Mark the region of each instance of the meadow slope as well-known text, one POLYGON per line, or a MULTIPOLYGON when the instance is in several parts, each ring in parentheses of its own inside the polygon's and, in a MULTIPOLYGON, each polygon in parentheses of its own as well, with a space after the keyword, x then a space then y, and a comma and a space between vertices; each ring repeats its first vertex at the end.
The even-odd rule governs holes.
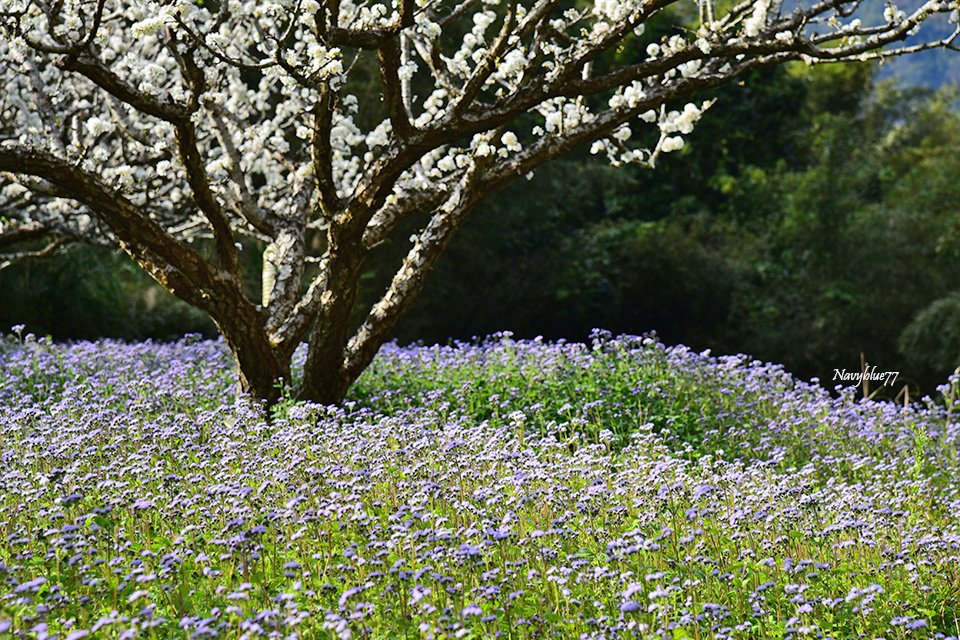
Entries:
POLYGON ((224 345, 190 338, 174 344, 100 342, 63 345, 8 335, 0 351, 0 637, 33 638, 555 638, 887 638, 960 636, 960 534, 958 376, 941 387, 942 398, 902 406, 859 400, 851 388, 835 397, 772 366, 741 356, 715 357, 643 338, 598 335, 591 345, 513 340, 506 334, 452 347, 386 347, 341 408, 284 402, 267 421, 261 411, 232 398, 232 371, 224 345))

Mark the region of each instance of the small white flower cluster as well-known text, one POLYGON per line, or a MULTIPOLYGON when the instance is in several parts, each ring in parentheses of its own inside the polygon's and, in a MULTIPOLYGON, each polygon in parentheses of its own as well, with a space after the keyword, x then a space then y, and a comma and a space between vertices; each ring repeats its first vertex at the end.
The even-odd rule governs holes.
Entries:
POLYGON ((155 34, 166 26, 175 26, 178 18, 182 18, 188 15, 194 6, 188 2, 179 0, 172 4, 159 5, 154 2, 147 3, 144 11, 145 17, 132 25, 131 32, 136 38, 155 34))
MULTIPOLYGON (((599 42, 612 31, 616 26, 634 18, 642 3, 637 0, 596 0, 593 5, 592 14, 597 18, 592 27, 588 39, 593 42, 599 42)), ((641 29, 637 35, 643 34, 641 29)))
MULTIPOLYGON (((334 113, 330 136, 333 153, 332 161, 334 182, 337 184, 337 197, 345 197, 352 192, 362 176, 362 169, 365 164, 374 161, 375 155, 372 149, 361 156, 355 149, 366 142, 367 138, 356 124, 350 113, 334 113)), ((389 120, 380 125, 389 133, 389 120)), ((374 136, 372 142, 378 141, 378 136, 374 136)))
POLYGON ((648 124, 657 123, 660 135, 655 151, 639 148, 628 149, 626 145, 633 135, 632 129, 626 124, 619 126, 608 139, 596 140, 589 151, 593 154, 606 153, 609 161, 615 166, 623 164, 640 162, 652 165, 658 154, 678 151, 686 145, 682 136, 692 132, 697 121, 712 102, 704 102, 700 107, 690 102, 681 110, 661 111, 659 115, 653 110, 647 110, 640 115, 640 120, 648 124))
POLYGON ((700 106, 690 103, 686 104, 682 111, 672 110, 668 112, 662 111, 658 125, 661 137, 658 147, 662 153, 668 153, 682 149, 686 145, 682 135, 688 135, 692 132, 696 123, 701 117, 703 112, 711 106, 712 102, 707 101, 700 106))
MULTIPOLYGON (((518 152, 523 150, 518 138, 514 132, 510 131, 506 131, 501 136, 500 141, 503 146, 499 147, 493 142, 488 134, 479 134, 475 135, 471 143, 471 148, 474 152, 474 155, 481 158, 496 155, 501 158, 505 158, 512 152, 518 152)), ((455 163, 459 166, 459 162, 455 163)))
POLYGON ((886 6, 883 14, 884 20, 888 23, 901 23, 906 17, 906 13, 900 9, 894 4, 891 3, 886 6))
POLYGON ((591 145, 590 153, 594 155, 605 153, 608 161, 612 166, 619 166, 632 163, 646 163, 652 153, 648 150, 641 148, 627 148, 626 144, 633 134, 632 128, 625 124, 617 128, 610 138, 597 140, 591 145))
POLYGON ((616 24, 626 19, 639 7, 640 3, 635 0, 595 0, 591 13, 602 20, 606 20, 616 24))
POLYGON ((749 18, 746 19, 743 24, 743 33, 749 38, 754 38, 760 35, 761 31, 766 27, 768 15, 770 8, 771 0, 756 0, 753 10, 749 18))
POLYGON ((668 112, 660 119, 659 126, 661 133, 666 134, 678 133, 686 135, 692 133, 695 124, 700 118, 702 114, 711 104, 708 102, 699 107, 692 103, 686 104, 682 111, 672 110, 668 112))
POLYGON ((473 65, 478 63, 487 55, 486 42, 486 31, 497 19, 496 13, 491 10, 484 10, 473 15, 473 28, 464 35, 460 48, 452 57, 444 57, 443 59, 451 73, 463 77, 468 77, 472 71, 473 65))
POLYGON ((309 45, 307 52, 313 64, 312 68, 315 75, 322 79, 326 79, 341 75, 344 70, 342 62, 342 55, 340 49, 335 47, 329 48, 317 42, 309 45))
POLYGON ((32 192, 26 187, 16 182, 11 182, 0 188, 0 196, 10 199, 18 199, 22 197, 23 199, 28 200, 32 197, 32 192))
POLYGON ((441 158, 437 164, 437 169, 444 173, 451 173, 459 169, 465 168, 470 164, 471 160, 469 156, 457 150, 451 150, 448 154, 441 158))
POLYGON ((521 81, 529 63, 527 56, 521 49, 512 49, 505 54, 496 71, 492 76, 493 80, 504 81, 510 84, 515 85, 521 81))
POLYGON ((660 150, 665 153, 668 153, 682 149, 685 145, 683 138, 679 136, 671 136, 664 138, 660 146, 660 150))
POLYGON ((496 146, 490 143, 488 134, 476 134, 471 142, 471 148, 476 156, 481 158, 490 156, 494 154, 496 150, 496 146))
POLYGON ((360 6, 359 13, 354 21, 355 25, 354 28, 366 28, 386 26, 394 21, 394 17, 384 4, 380 3, 376 3, 371 6, 360 6))
POLYGON ((368 148, 372 150, 378 147, 384 147, 390 144, 392 131, 392 123, 387 119, 384 120, 366 136, 365 142, 368 148))
POLYGON ((517 136, 511 131, 506 131, 501 137, 501 141, 504 145, 507 152, 519 152, 522 148, 517 136))
POLYGON ((73 38, 78 38, 80 35, 80 31, 83 23, 77 15, 69 15, 59 24, 55 27, 54 32, 59 36, 69 36, 73 38))
POLYGON ((112 184, 117 188, 121 190, 127 190, 133 187, 136 179, 143 177, 141 171, 135 172, 134 168, 128 165, 121 165, 116 167, 108 167, 101 172, 101 177, 112 184))
POLYGON ((162 29, 166 25, 166 20, 161 16, 153 16, 137 22, 133 25, 131 30, 133 35, 137 37, 141 37, 147 35, 153 35, 162 29))
POLYGON ((86 131, 91 137, 96 138, 103 134, 112 132, 115 128, 114 122, 110 119, 96 115, 89 118, 86 122, 86 131))
POLYGON ((429 20, 425 20, 425 21, 418 23, 418 31, 428 38, 430 40, 435 40, 440 37, 442 30, 439 24, 429 20))
POLYGON ((557 98, 538 105, 537 110, 544 118, 544 127, 537 126, 532 130, 535 136, 542 136, 546 133, 559 134, 570 130, 583 123, 592 122, 595 116, 581 100, 569 100, 562 98, 557 98))
POLYGON ((630 84, 617 90, 608 102, 609 106, 614 109, 625 107, 633 109, 642 101, 646 98, 646 93, 643 88, 643 86, 639 81, 635 81, 630 84))
POLYGON ((421 106, 422 110, 421 114, 415 118, 414 125, 418 127, 424 127, 430 124, 432 121, 442 119, 446 113, 445 107, 444 103, 448 96, 447 90, 443 88, 439 88, 432 92, 423 102, 421 106))
POLYGON ((399 79, 404 82, 409 82, 414 76, 419 66, 414 61, 408 61, 399 68, 398 73, 399 79))

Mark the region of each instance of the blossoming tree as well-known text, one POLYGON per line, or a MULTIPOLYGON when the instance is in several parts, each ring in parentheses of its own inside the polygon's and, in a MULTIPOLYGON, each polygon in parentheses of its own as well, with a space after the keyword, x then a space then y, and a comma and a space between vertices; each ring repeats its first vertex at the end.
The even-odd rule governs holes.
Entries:
POLYGON ((337 402, 372 359, 424 285, 425 277, 479 200, 581 144, 615 163, 654 164, 660 155, 678 150, 709 103, 693 104, 688 97, 729 81, 746 71, 796 60, 813 63, 876 58, 936 46, 953 47, 957 31, 942 41, 904 44, 925 21, 957 10, 957 0, 930 0, 907 11, 889 1, 882 18, 869 23, 860 16, 858 0, 819 0, 786 6, 779 0, 744 0, 722 9, 707 0, 689 6, 696 23, 662 39, 644 35, 644 25, 679 0, 393 0, 392 4, 346 0, 204 0, 0 0, 0 244, 18 256, 47 253, 76 240, 118 245, 173 294, 210 313, 236 358, 242 391, 275 401, 280 380, 289 379, 291 354, 305 340, 309 345, 300 398, 337 402), (413 215, 427 219, 382 297, 355 322, 361 270, 370 253, 413 215), (363 105, 350 91, 352 74, 373 64, 379 68, 381 102, 363 105), (243 278, 241 250, 263 246, 261 289, 252 293, 243 278), (614 52, 634 38, 646 55, 618 66, 614 52))

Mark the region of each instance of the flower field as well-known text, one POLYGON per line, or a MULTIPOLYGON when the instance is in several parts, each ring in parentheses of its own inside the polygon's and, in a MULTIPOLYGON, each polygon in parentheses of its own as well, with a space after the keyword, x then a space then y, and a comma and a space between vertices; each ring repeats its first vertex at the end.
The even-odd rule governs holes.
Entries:
POLYGON ((222 343, 187 339, 175 344, 97 342, 62 345, 8 335, 0 348, 0 637, 31 638, 659 638, 911 638, 960 636, 960 428, 956 417, 960 377, 946 382, 939 398, 902 406, 858 400, 850 389, 835 397, 772 366, 741 357, 715 357, 643 338, 598 336, 591 345, 516 340, 501 334, 478 344, 384 349, 340 408, 283 402, 268 421, 261 412, 233 399, 233 369, 222 343))

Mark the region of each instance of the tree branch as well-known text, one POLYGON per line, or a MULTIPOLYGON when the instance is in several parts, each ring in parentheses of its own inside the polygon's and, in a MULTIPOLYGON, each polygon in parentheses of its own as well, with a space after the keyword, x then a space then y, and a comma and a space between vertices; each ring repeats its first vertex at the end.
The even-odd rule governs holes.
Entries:
POLYGON ((270 342, 282 353, 292 353, 304 338, 319 314, 322 305, 323 293, 328 289, 328 276, 329 254, 325 254, 319 264, 319 274, 310 284, 307 291, 277 327, 270 332, 270 342))
POLYGON ((72 242, 72 240, 64 237, 54 237, 47 245, 40 249, 32 251, 23 251, 10 254, 0 254, 0 271, 20 261, 31 259, 41 259, 52 255, 72 242))
MULTIPOLYGON (((493 45, 475 69, 464 85, 453 108, 454 113, 461 114, 466 111, 487 80, 496 68, 510 41, 513 36, 523 39, 523 33, 513 34, 517 10, 517 0, 510 0, 506 15, 498 35, 493 45)), ((532 24, 536 19, 535 13, 526 24, 532 24)), ((550 3, 544 3, 544 7, 549 7, 550 3)))
POLYGON ((320 100, 315 104, 313 109, 311 158, 318 188, 321 210, 325 218, 331 219, 341 206, 333 176, 333 154, 330 136, 331 135, 334 104, 334 96, 327 86, 321 92, 320 100))
POLYGON ((420 212, 431 212, 435 210, 448 199, 455 186, 462 180, 463 174, 458 172, 434 184, 432 188, 418 190, 394 202, 381 207, 371 219, 364 232, 363 243, 365 248, 371 249, 385 240, 399 223, 411 215, 420 212))
POLYGON ((344 355, 344 369, 348 377, 355 377, 368 365, 404 313, 411 307, 424 285, 427 275, 467 218, 474 205, 485 193, 480 186, 480 176, 487 168, 487 163, 478 158, 439 211, 434 214, 427 226, 418 236, 384 295, 371 309, 363 323, 347 344, 344 355))
POLYGON ((407 110, 404 103, 402 84, 400 80, 399 73, 401 58, 401 51, 399 37, 383 39, 378 48, 378 57, 384 90, 384 101, 394 132, 402 139, 408 138, 413 130, 407 110))
MULTIPOLYGON (((153 274, 169 279, 170 286, 177 286, 175 294, 208 311, 216 308, 216 299, 224 290, 239 286, 232 277, 213 268, 200 254, 173 238, 125 197, 102 182, 100 178, 46 152, 0 144, 0 170, 40 177, 54 185, 63 195, 82 203, 100 216, 118 239, 125 250, 153 274)), ((166 281, 157 279, 166 286, 166 281)))
MULTIPOLYGON (((202 157, 200 153, 196 128, 192 120, 188 119, 175 123, 175 137, 180 159, 183 164, 194 201, 206 218, 213 233, 217 252, 221 265, 239 281, 243 279, 235 242, 228 217, 210 187, 210 183, 202 157)), ((177 56, 191 90, 191 111, 199 108, 200 96, 205 89, 204 75, 193 59, 191 52, 188 51, 177 56)), ((175 40, 171 47, 176 48, 175 40)))
POLYGON ((273 225, 270 220, 270 215, 255 202, 240 167, 241 160, 239 152, 234 142, 232 134, 223 117, 223 108, 215 104, 208 104, 207 107, 217 135, 217 139, 230 161, 227 168, 232 182, 237 192, 237 202, 235 207, 240 215, 255 229, 266 235, 271 235, 273 231, 273 225))
POLYGON ((135 89, 125 82, 112 71, 88 54, 82 54, 74 58, 65 58, 59 63, 64 70, 77 72, 90 80, 95 84, 115 97, 145 114, 150 115, 171 123, 180 122, 190 118, 190 111, 185 107, 171 100, 161 101, 135 89))
POLYGON ((263 290, 263 303, 269 314, 266 330, 271 333, 281 326, 295 307, 300 295, 305 266, 306 244, 305 231, 308 213, 314 187, 311 179, 301 189, 294 199, 293 208, 293 215, 278 221, 274 238, 263 254, 264 270, 272 267, 274 276, 269 291, 263 290))
POLYGON ((35 221, 30 221, 25 223, 4 223, 0 224, 0 247, 8 246, 24 242, 38 239, 49 235, 49 230, 39 222, 35 221))
POLYGON ((197 144, 197 135, 193 123, 188 121, 176 125, 176 140, 180 158, 185 170, 194 201, 207 220, 213 234, 219 259, 223 267, 239 281, 241 277, 241 269, 233 235, 228 218, 210 188, 209 181, 197 144))

